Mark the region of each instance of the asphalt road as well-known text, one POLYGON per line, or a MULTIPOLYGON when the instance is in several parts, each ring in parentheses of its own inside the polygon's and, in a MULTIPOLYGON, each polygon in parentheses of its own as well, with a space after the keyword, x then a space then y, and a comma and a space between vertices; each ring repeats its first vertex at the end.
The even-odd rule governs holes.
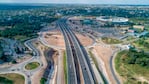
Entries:
POLYGON ((67 70, 68 72, 67 77, 68 81, 67 79, 68 84, 77 84, 78 83, 77 79, 75 66, 74 62, 73 53, 72 51, 70 42, 68 37, 65 31, 64 31, 61 23, 57 23, 61 28, 61 32, 63 33, 65 41, 66 48, 67 62, 67 70), (72 81, 73 81, 73 82, 72 83, 72 81))
MULTIPOLYGON (((93 67, 89 67, 91 66, 87 64, 91 63, 87 61, 89 60, 85 58, 87 58, 84 53, 84 49, 83 51, 81 47, 82 47, 84 46, 80 46, 80 44, 77 39, 75 35, 71 32, 70 28, 68 28, 68 26, 66 24, 66 19, 62 18, 62 19, 58 21, 61 25, 60 24, 60 29, 61 29, 64 36, 65 38, 66 36, 66 35, 71 39, 65 39, 65 42, 67 40, 71 40, 73 42, 73 46, 76 53, 75 53, 77 57, 77 59, 81 67, 82 73, 83 73, 84 83, 87 84, 95 84, 96 83, 96 79, 94 79, 93 73, 91 72, 93 72, 91 68, 93 67)), ((66 42, 66 47, 68 45, 66 42)), ((67 83, 71 84, 73 82, 68 83, 70 82, 67 83)), ((68 54, 67 57, 69 56, 68 54)), ((67 52, 69 52, 68 50, 67 52)), ((70 74, 69 72, 68 74, 70 74)))
POLYGON ((41 64, 42 64, 39 57, 40 55, 39 51, 33 46, 32 41, 38 40, 36 39, 32 39, 27 41, 23 44, 28 48, 30 48, 28 49, 34 52, 34 53, 33 57, 28 60, 27 60, 23 62, 10 67, 5 68, 1 68, 0 70, 0 74, 5 73, 17 73, 21 74, 25 76, 25 84, 31 84, 31 78, 30 78, 33 74, 34 73, 39 70, 40 70, 41 66, 38 68, 34 70, 28 71, 29 70, 25 70, 24 66, 28 63, 35 61, 37 61, 41 64))
POLYGON ((115 80, 117 84, 120 84, 120 82, 115 73, 113 65, 113 56, 111 56, 110 59, 110 67, 112 75, 115 80))

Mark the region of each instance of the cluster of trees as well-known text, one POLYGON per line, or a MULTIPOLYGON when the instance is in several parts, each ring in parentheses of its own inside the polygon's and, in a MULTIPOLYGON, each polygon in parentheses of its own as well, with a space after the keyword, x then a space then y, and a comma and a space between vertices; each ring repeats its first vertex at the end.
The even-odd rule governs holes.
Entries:
POLYGON ((129 52, 127 54, 128 58, 127 63, 130 64, 138 64, 144 67, 149 67, 149 54, 145 53, 143 52, 145 51, 139 51, 139 52, 133 48, 130 48, 129 52))
POLYGON ((44 6, 40 6, 36 5, 38 6, 33 6, 25 4, 1 4, 0 6, 0 10, 18 10, 27 9, 31 9, 40 8, 44 6))
POLYGON ((4 62, 9 62, 13 61, 13 60, 12 56, 7 56, 3 54, 1 58, 0 56, 0 60, 4 62))
POLYGON ((34 35, 36 31, 40 29, 40 26, 39 25, 35 25, 34 27, 34 25, 20 24, 16 24, 14 28, 8 29, 5 30, 0 32, 0 36, 3 37, 9 37, 10 38, 17 35, 21 35, 30 36, 34 35))
POLYGON ((149 42, 147 42, 146 43, 145 38, 142 38, 138 40, 137 43, 142 46, 148 48, 149 48, 149 42))
POLYGON ((0 77, 0 84, 13 84, 13 81, 8 79, 4 77, 0 77))
POLYGON ((0 43, 0 57, 2 57, 3 53, 3 52, 2 49, 3 51, 1 44, 1 40, 0 43))
POLYGON ((31 17, 26 16, 22 16, 16 17, 18 16, 14 17, 12 20, 8 20, 7 22, 7 20, 3 22, 4 21, 0 21, 1 24, 2 22, 1 26, 3 26, 8 25, 13 27, 11 28, 9 28, 5 30, 1 31, 0 32, 0 36, 2 37, 13 38, 15 36, 20 35, 28 37, 36 36, 38 31, 44 26, 41 26, 41 24, 45 23, 49 23, 54 21, 58 18, 51 18, 41 17, 29 16, 31 17))
POLYGON ((75 14, 87 15, 92 16, 113 16, 126 17, 130 18, 137 17, 146 17, 144 18, 148 17, 148 14, 146 13, 149 13, 149 11, 145 9, 141 8, 138 10, 137 6, 135 9, 135 7, 129 8, 125 7, 127 8, 122 8, 116 7, 118 8, 114 7, 107 7, 109 6, 105 7, 107 6, 103 7, 98 7, 98 6, 90 8, 89 10, 85 9, 88 7, 87 5, 83 7, 81 6, 76 7, 75 6, 76 10, 70 10, 74 12, 69 12, 68 14, 68 12, 64 12, 65 15, 67 13, 68 15, 72 14, 70 15, 75 14), (143 11, 145 12, 142 12, 143 11))

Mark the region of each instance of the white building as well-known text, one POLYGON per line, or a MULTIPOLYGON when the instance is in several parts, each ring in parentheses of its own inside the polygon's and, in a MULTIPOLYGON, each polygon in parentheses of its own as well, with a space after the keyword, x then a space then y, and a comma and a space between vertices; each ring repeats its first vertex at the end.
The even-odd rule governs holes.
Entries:
POLYGON ((96 17, 96 21, 97 20, 104 22, 110 22, 119 23, 128 22, 130 20, 128 18, 120 17, 116 17, 104 16, 99 16, 101 17, 96 17))

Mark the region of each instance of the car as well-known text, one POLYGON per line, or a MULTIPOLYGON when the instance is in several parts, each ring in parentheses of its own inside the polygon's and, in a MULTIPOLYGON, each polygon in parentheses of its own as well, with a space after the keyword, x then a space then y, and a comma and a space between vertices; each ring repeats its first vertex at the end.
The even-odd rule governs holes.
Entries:
POLYGON ((10 70, 13 71, 15 71, 15 69, 10 70))

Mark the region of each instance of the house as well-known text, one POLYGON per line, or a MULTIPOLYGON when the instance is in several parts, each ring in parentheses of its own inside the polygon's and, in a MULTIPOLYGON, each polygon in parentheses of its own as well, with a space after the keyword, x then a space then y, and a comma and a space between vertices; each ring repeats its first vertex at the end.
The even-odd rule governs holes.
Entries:
POLYGON ((126 32, 133 33, 136 31, 134 30, 130 29, 126 32))
POLYGON ((134 25, 133 28, 135 29, 139 29, 143 31, 145 27, 142 25, 134 25))
POLYGON ((118 27, 122 30, 128 30, 129 28, 129 26, 124 26, 122 27, 118 27))

